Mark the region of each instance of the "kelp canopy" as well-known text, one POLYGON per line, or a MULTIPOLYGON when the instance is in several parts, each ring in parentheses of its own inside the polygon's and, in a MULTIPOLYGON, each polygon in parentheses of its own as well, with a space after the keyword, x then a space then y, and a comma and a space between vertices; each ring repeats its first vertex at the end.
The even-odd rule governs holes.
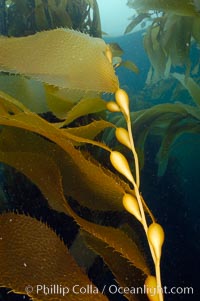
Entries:
POLYGON ((78 30, 82 32, 90 34, 92 36, 101 37, 101 26, 98 5, 96 0, 25 0, 1 0, 0 19, 0 33, 9 36, 23 36, 32 34, 38 31, 63 27, 78 30))
POLYGON ((144 12, 143 13, 148 11, 151 10, 162 12, 172 12, 175 14, 185 16, 198 16, 199 5, 199 1, 197 0, 179 0, 175 1, 171 0, 164 1, 160 0, 128 0, 127 6, 131 7, 135 7, 133 8, 137 10, 138 13, 144 12))
MULTIPOLYGON (((145 160, 144 153, 145 147, 145 143, 149 137, 156 140, 159 136, 160 142, 156 158, 156 162, 158 166, 158 176, 163 176, 166 170, 170 153, 170 149, 179 136, 187 132, 195 134, 200 132, 199 122, 200 118, 199 111, 200 92, 199 77, 199 59, 195 66, 190 57, 191 43, 200 44, 200 18, 198 1, 133 1, 129 0, 128 5, 136 10, 138 14, 127 27, 126 32, 127 33, 134 29, 142 20, 147 19, 150 24, 145 30, 143 41, 145 50, 149 58, 151 65, 150 69, 148 73, 143 93, 147 99, 146 103, 149 108, 145 110, 140 110, 132 113, 133 130, 142 169, 145 160), (180 93, 184 88, 188 99, 183 103, 180 93), (182 73, 172 72, 172 67, 181 66, 182 73), (159 103, 162 94, 164 94, 164 104, 159 103), (157 106, 151 103, 158 103, 157 106), (172 93, 171 97, 168 95, 172 93)), ((122 125, 123 121, 119 118, 117 125, 122 125)))
POLYGON ((168 78, 171 66, 185 66, 187 76, 189 73, 191 64, 189 56, 191 43, 193 38, 198 43, 200 43, 200 16, 199 9, 200 5, 199 1, 189 0, 171 1, 149 0, 151 1, 140 0, 129 0, 127 5, 131 8, 135 8, 138 14, 137 21, 133 20, 125 32, 129 32, 146 17, 151 23, 146 32, 144 38, 144 46, 153 68, 149 71, 148 82, 152 81, 154 82, 163 77, 168 78))

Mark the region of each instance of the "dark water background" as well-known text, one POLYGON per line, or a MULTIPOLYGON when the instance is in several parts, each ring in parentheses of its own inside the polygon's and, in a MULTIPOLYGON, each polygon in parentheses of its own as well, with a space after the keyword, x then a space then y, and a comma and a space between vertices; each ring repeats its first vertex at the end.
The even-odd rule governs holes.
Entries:
MULTIPOLYGON (((200 136, 197 134, 183 134, 176 140, 171 149, 169 161, 167 169, 165 173, 162 177, 157 177, 157 166, 155 160, 155 155, 157 148, 156 142, 154 139, 147 141, 147 162, 142 174, 142 185, 141 189, 144 197, 155 215, 159 223, 163 225, 166 234, 161 267, 163 282, 168 288, 174 287, 193 287, 195 293, 187 295, 182 294, 170 295, 165 296, 165 300, 200 300, 199 280, 200 260, 200 136)), ((141 73, 137 74, 120 67, 117 71, 120 82, 120 86, 127 90, 132 99, 144 88, 147 75, 150 65, 149 61, 143 47, 142 36, 143 32, 139 32, 116 38, 105 38, 107 43, 117 42, 125 52, 123 60, 132 60, 138 67, 141 73)), ((200 55, 200 49, 194 44, 191 48, 191 55, 192 67, 198 62, 200 55)), ((174 102, 170 99, 172 91, 168 90, 156 103, 161 103, 174 102)), ((191 98, 186 91, 179 101, 187 104, 191 104, 191 98)), ((184 69, 179 67, 172 70, 180 73, 184 69)), ((200 77, 199 73, 194 77, 200 77)), ((130 110, 134 110, 133 104, 130 110)))

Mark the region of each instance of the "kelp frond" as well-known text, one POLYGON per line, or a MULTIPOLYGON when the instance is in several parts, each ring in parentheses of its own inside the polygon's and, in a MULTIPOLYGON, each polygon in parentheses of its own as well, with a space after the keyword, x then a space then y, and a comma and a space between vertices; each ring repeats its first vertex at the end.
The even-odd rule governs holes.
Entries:
MULTIPOLYGON (((57 290, 57 300, 74 300, 74 293, 73 289, 77 284, 86 288, 89 284, 92 288, 93 292, 96 291, 95 300, 104 301, 108 300, 89 279, 87 276, 77 264, 65 245, 56 234, 45 224, 29 216, 22 215, 11 213, 0 214, 1 235, 0 244, 0 253, 1 257, 0 264, 0 268, 2 272, 0 278, 0 286, 5 286, 12 289, 12 291, 18 294, 23 294, 25 293, 35 301, 44 300, 55 300, 55 297, 50 294, 45 294, 43 288, 52 286, 52 283, 59 284, 60 290, 57 290), (30 284, 27 284, 27 278, 30 284)), ((93 300, 93 294, 83 294, 80 300, 93 300)))
POLYGON ((171 0, 164 1, 158 0, 129 0, 127 5, 132 8, 136 9, 139 13, 143 12, 148 12, 149 10, 153 10, 163 12, 170 12, 174 13, 178 15, 187 16, 199 16, 198 9, 200 8, 196 7, 196 2, 189 0, 179 0, 175 1, 171 0))
MULTIPOLYGON (((163 104, 156 105, 148 109, 135 112, 132 112, 131 115, 132 126, 137 152, 139 157, 140 165, 141 170, 144 166, 145 162, 145 144, 149 135, 154 135, 160 137, 161 143, 156 159, 157 159, 158 169, 158 175, 161 176, 165 173, 167 166, 171 148, 174 143, 179 136, 187 132, 192 133, 200 133, 200 111, 198 107, 179 103, 173 104, 167 103, 163 104)), ((118 127, 124 127, 124 122, 123 118, 119 118, 115 125, 118 127)), ((113 139, 112 134, 110 134, 107 141, 113 139)), ((194 93, 196 95, 194 90, 190 94, 194 93)), ((191 84, 189 87, 191 88, 191 84)))
MULTIPOLYGON (((78 150, 74 146, 70 139, 72 135, 79 137, 82 143, 87 142, 88 135, 95 135, 97 129, 90 125, 83 129, 60 129, 56 126, 45 121, 36 114, 31 112, 17 101, 2 92, 0 106, 0 124, 5 126, 1 132, 0 161, 13 167, 28 177, 41 191, 51 208, 59 212, 63 212, 73 218, 83 231, 87 232, 88 237, 96 242, 96 247, 104 245, 104 253, 97 251, 104 259, 108 247, 107 260, 112 253, 108 252, 115 252, 115 256, 122 256, 121 262, 125 262, 130 273, 135 267, 143 279, 151 274, 144 255, 134 241, 130 239, 124 231, 111 227, 99 225, 88 221, 77 214, 70 205, 65 196, 73 197, 80 205, 96 210, 122 210, 122 198, 126 191, 132 193, 130 187, 117 176, 110 171, 104 169, 93 161, 89 160, 78 150)), ((12 239, 12 252, 7 251, 7 257, 11 263, 9 268, 5 261, 0 263, 2 271, 7 271, 8 278, 4 278, 5 273, 1 273, 0 282, 1 286, 11 287, 15 293, 24 293, 23 288, 25 279, 29 273, 38 274, 37 267, 31 267, 35 260, 40 260, 42 245, 38 248, 39 235, 36 240, 32 239, 32 250, 18 239, 19 233, 21 238, 27 237, 27 241, 31 241, 26 235, 33 236, 32 231, 38 232, 37 227, 44 238, 43 242, 47 251, 43 257, 47 264, 43 264, 43 274, 39 274, 48 286, 49 277, 54 270, 50 271, 48 263, 51 259, 48 255, 48 246, 45 242, 47 238, 50 243, 56 244, 56 249, 54 253, 54 269, 58 269, 57 262, 61 262, 66 254, 66 263, 69 267, 75 263, 63 245, 55 234, 44 225, 32 218, 10 213, 0 215, 0 224, 5 226, 1 230, 0 254, 8 246, 10 239, 10 232, 13 226, 16 239, 12 239), (20 265, 21 259, 23 253, 23 266, 20 265), (26 267, 24 274, 20 271, 26 267), (18 256, 12 256, 16 251, 18 256), (26 222, 26 227, 22 226, 26 222), (21 225, 25 232, 20 228, 21 225)), ((80 278, 80 283, 84 282, 87 277, 84 273, 79 273, 79 267, 75 266, 72 273, 78 277, 70 275, 71 279, 68 283, 69 287, 80 278)), ((62 273, 63 269, 54 274, 59 284, 66 284, 66 273, 62 273)), ((39 300, 32 290, 27 294, 35 300, 39 300)), ((126 283, 125 275, 118 278, 119 283, 126 283)), ((36 283, 40 283, 40 278, 36 278, 30 283, 35 287, 36 283)), ((109 259, 109 266, 116 272, 114 262, 109 259)), ((97 132, 109 125, 101 121, 101 125, 97 132)), ((105 296, 98 294, 99 300, 107 300, 105 296)), ((69 293, 68 298, 72 298, 69 293)), ((128 278, 131 279, 131 273, 128 278)))
POLYGON ((185 73, 187 78, 190 72, 190 66, 191 64, 189 55, 192 37, 199 44, 199 23, 200 17, 199 8, 197 5, 196 1, 184 0, 186 1, 166 1, 154 0, 146 1, 128 0, 128 6, 137 10, 138 16, 130 23, 125 32, 129 32, 133 28, 134 20, 142 21, 145 14, 151 13, 151 18, 148 18, 150 24, 147 28, 144 38, 144 46, 153 68, 149 74, 148 82, 155 82, 162 78, 167 78, 170 72, 171 66, 185 66, 186 70, 185 73))
POLYGON ((101 37, 101 24, 98 5, 97 1, 95 0, 90 1, 86 0, 45 0, 47 1, 39 0, 28 1, 20 0, 6 0, 2 2, 1 11, 2 26, 0 26, 0 33, 4 35, 13 36, 25 36, 36 33, 38 31, 58 28, 63 27, 81 31, 95 37, 101 37))
POLYGON ((76 89, 85 91, 110 92, 115 92, 118 87, 118 80, 110 63, 106 54, 107 46, 102 39, 93 38, 79 32, 67 29, 56 29, 49 31, 44 31, 28 37, 12 38, 0 37, 0 70, 6 72, 28 76, 39 81, 62 88, 76 89), (37 48, 37 52, 29 50, 33 48, 37 48))

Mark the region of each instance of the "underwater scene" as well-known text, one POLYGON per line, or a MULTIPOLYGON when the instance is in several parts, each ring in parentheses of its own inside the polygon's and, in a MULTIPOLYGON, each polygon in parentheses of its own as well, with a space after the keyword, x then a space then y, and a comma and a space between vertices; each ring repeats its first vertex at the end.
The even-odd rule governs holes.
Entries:
POLYGON ((57 301, 61 300, 114 301, 197 301, 200 297, 199 281, 200 259, 200 36, 200 0, 0 0, 0 301, 57 301))

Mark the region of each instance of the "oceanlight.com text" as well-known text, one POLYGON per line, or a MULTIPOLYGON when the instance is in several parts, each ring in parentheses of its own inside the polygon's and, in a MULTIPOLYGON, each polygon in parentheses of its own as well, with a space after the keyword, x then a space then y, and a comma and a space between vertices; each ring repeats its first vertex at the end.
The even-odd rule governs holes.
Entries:
POLYGON ((174 287, 176 286, 170 288, 164 285, 162 288, 151 288, 146 286, 136 287, 130 286, 132 287, 120 287, 114 284, 108 285, 104 285, 102 289, 98 289, 98 288, 91 284, 83 286, 76 284, 72 286, 65 286, 58 284, 44 285, 46 284, 39 284, 35 286, 29 285, 25 286, 25 292, 28 294, 58 295, 65 296, 69 294, 80 295, 86 294, 91 295, 95 295, 100 293, 105 294, 109 293, 113 295, 117 294, 126 295, 135 295, 148 294, 153 296, 161 291, 165 295, 169 294, 174 295, 191 295, 195 293, 193 287, 174 287))
POLYGON ((152 295, 152 296, 161 291, 164 294, 183 294, 187 295, 195 293, 193 287, 173 287, 169 288, 166 286, 161 287, 163 288, 151 288, 144 285, 143 287, 119 287, 115 285, 110 285, 108 288, 109 293, 111 294, 115 294, 117 293, 125 295, 128 294, 137 295, 144 294, 148 294, 152 295))

